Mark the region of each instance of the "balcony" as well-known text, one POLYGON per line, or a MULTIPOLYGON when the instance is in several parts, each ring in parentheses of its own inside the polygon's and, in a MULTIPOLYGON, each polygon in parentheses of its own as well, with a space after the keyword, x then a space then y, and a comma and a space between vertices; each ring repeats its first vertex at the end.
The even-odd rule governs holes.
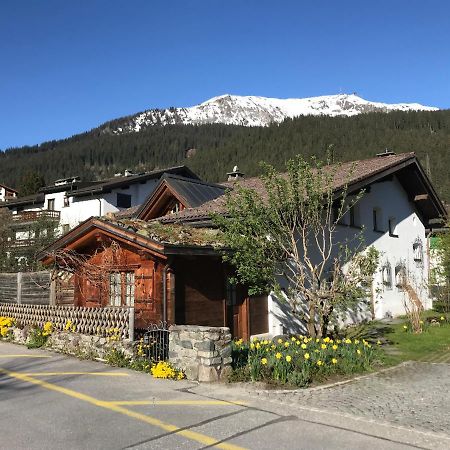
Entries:
POLYGON ((38 211, 26 211, 20 212, 11 216, 13 223, 27 223, 34 222, 40 220, 45 220, 58 221, 59 223, 60 217, 60 211, 48 210, 42 210, 38 211))

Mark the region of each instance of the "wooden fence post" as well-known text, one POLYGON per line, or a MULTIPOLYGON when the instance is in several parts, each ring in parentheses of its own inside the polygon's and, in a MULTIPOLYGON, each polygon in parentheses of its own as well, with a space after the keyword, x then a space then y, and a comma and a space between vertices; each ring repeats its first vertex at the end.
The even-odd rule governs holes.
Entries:
POLYGON ((55 278, 51 272, 50 275, 50 293, 49 304, 52 305, 56 305, 56 300, 57 284, 57 280, 55 275, 55 278))
POLYGON ((17 275, 17 298, 16 296, 17 304, 19 304, 19 306, 22 302, 22 272, 18 272, 17 275))
POLYGON ((130 307, 129 310, 129 337, 130 341, 134 342, 134 315, 135 309, 134 307, 130 307))

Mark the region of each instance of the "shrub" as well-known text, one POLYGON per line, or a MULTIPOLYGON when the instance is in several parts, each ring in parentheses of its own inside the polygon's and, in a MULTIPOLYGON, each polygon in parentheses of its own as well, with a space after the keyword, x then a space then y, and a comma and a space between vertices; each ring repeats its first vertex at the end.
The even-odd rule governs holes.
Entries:
POLYGON ((107 363, 113 366, 124 368, 122 367, 129 367, 131 362, 130 358, 126 355, 124 351, 119 349, 113 348, 111 348, 107 353, 105 356, 107 363))
POLYGON ((49 337, 53 331, 53 326, 52 322, 46 322, 42 328, 36 325, 32 326, 28 334, 27 342, 26 344, 28 348, 38 348, 42 347, 46 344, 49 337))

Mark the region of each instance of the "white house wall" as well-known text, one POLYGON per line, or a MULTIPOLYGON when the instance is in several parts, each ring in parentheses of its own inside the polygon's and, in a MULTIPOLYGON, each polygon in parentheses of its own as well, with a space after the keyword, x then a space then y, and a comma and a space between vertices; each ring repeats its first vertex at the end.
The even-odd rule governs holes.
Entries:
MULTIPOLYGON (((400 264, 404 265, 408 278, 426 309, 431 308, 431 301, 428 290, 428 260, 425 228, 418 215, 413 203, 409 201, 406 193, 396 178, 392 180, 373 184, 370 189, 358 203, 360 225, 364 227, 362 232, 364 238, 365 246, 374 246, 381 254, 379 267, 374 277, 375 315, 377 319, 405 314, 404 303, 406 293, 395 284, 395 267, 400 264), (391 264, 392 285, 390 289, 384 285, 382 277, 382 269, 385 264, 391 264), (373 231, 373 208, 379 208, 382 217, 378 227, 384 232, 373 231), (415 261, 414 256, 413 245, 420 240, 422 244, 422 262, 415 261), (389 236, 388 225, 388 218, 393 218, 397 219, 396 233, 398 237, 389 236)), ((268 303, 269 313, 269 334, 275 335, 291 332, 299 332, 304 331, 304 325, 298 320, 293 319, 286 304, 278 300, 274 294, 270 294, 268 303)), ((360 229, 342 225, 337 228, 336 241, 341 242, 346 240, 353 241, 352 247, 358 246, 360 241, 355 237, 361 233, 360 229)), ((368 314, 369 310, 353 314, 353 320, 359 320, 368 314)))
MULTIPOLYGON (((26 211, 36 211, 47 210, 48 199, 54 199, 55 203, 54 210, 60 211, 60 221, 61 231, 64 231, 64 225, 68 225, 70 229, 91 217, 100 216, 119 211, 125 208, 117 208, 117 193, 131 195, 131 207, 142 204, 153 191, 160 179, 152 179, 142 183, 136 183, 131 185, 127 188, 115 188, 111 192, 95 196, 75 197, 69 195, 69 205, 64 207, 64 199, 67 192, 60 192, 45 194, 45 200, 43 204, 39 205, 31 205, 20 210, 19 212, 26 211)), ((18 212, 17 208, 11 212, 15 214, 18 212)))

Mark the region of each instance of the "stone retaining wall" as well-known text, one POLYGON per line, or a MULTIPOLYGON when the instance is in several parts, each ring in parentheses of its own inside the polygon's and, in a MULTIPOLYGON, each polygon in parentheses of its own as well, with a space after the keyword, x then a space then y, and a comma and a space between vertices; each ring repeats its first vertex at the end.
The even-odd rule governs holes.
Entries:
POLYGON ((232 359, 231 355, 232 347, 231 348, 232 337, 229 328, 225 327, 216 327, 185 325, 174 325, 170 327, 169 348, 169 361, 175 366, 185 371, 187 379, 209 382, 225 380, 228 375, 231 371, 231 365, 232 359))
MULTIPOLYGON (((113 341, 101 336, 96 336, 86 335, 78 333, 65 331, 54 331, 45 345, 46 348, 62 353, 84 358, 88 359, 103 358, 114 348, 125 353, 126 356, 133 357, 133 343, 128 340, 123 340, 113 341)), ((21 329, 13 327, 12 329, 14 337, 13 343, 26 344, 28 336, 28 328, 21 329)))

